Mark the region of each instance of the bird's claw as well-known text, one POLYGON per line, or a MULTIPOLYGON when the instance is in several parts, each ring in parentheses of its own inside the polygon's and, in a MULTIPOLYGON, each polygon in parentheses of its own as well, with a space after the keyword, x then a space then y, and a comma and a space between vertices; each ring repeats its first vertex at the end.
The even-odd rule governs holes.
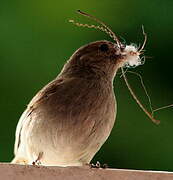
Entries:
POLYGON ((41 165, 41 163, 40 159, 42 158, 43 154, 43 152, 40 152, 36 160, 32 162, 32 165, 36 165, 37 166, 41 165))
POLYGON ((99 161, 97 161, 96 164, 92 164, 94 163, 90 164, 91 169, 92 168, 104 168, 102 169, 108 168, 108 165, 106 164, 101 165, 99 161))

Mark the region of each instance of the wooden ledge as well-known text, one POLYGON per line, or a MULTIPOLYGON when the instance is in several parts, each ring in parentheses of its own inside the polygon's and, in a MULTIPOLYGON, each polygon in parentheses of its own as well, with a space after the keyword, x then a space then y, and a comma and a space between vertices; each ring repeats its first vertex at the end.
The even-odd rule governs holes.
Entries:
POLYGON ((152 171, 128 170, 118 169, 91 169, 88 167, 65 167, 41 166, 17 165, 4 163, 0 163, 0 179, 5 180, 33 180, 31 179, 38 180, 173 180, 173 173, 170 172, 152 171))

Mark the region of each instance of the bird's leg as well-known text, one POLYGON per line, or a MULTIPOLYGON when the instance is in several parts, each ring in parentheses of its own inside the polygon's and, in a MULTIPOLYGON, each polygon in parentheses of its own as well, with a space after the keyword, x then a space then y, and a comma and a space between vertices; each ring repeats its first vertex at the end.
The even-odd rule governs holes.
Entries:
POLYGON ((36 160, 32 162, 32 165, 41 165, 41 161, 40 161, 43 155, 43 152, 40 152, 36 160))

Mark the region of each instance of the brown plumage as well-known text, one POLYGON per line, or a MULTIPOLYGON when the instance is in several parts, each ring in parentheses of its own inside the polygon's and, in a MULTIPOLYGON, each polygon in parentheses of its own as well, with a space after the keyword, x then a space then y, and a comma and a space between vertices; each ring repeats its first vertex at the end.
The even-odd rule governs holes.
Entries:
POLYGON ((113 80, 118 68, 124 65, 127 61, 128 52, 120 48, 114 43, 107 41, 96 41, 80 48, 73 54, 60 73, 56 78, 42 89, 36 95, 31 101, 19 121, 16 131, 15 156, 13 163, 18 163, 31 164, 39 157, 41 164, 46 165, 71 166, 80 166, 89 163, 93 157, 109 136, 115 121, 116 113, 116 103, 113 88, 113 80))

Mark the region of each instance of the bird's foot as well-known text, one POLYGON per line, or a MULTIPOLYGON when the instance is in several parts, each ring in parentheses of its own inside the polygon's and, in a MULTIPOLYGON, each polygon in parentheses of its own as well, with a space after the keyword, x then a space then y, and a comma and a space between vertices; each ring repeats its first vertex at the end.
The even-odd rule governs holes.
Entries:
POLYGON ((36 166, 40 166, 41 164, 42 163, 38 160, 36 160, 32 162, 32 165, 36 166))
POLYGON ((36 160, 32 162, 32 165, 36 165, 37 166, 41 165, 41 161, 40 161, 43 155, 43 152, 40 152, 36 160))
POLYGON ((101 165, 99 161, 97 161, 96 164, 92 164, 94 163, 90 164, 91 169, 92 168, 104 168, 102 169, 108 168, 108 165, 106 164, 101 165))

